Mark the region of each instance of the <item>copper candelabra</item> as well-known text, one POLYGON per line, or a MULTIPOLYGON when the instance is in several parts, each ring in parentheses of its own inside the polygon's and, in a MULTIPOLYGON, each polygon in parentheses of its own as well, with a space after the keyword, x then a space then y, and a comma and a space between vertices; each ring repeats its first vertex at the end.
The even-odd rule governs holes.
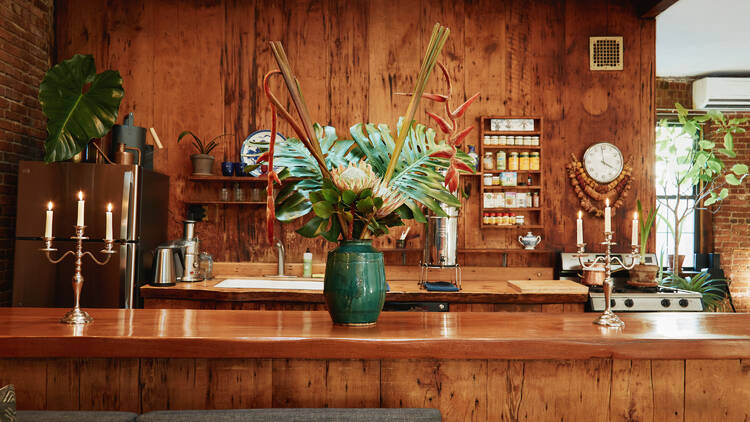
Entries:
POLYGON ((613 287, 613 281, 611 276, 613 263, 618 263, 625 269, 629 270, 639 263, 640 258, 640 254, 636 245, 632 246, 631 257, 632 260, 630 265, 626 265, 623 260, 618 257, 611 256, 611 247, 617 243, 611 241, 615 232, 607 231, 604 232, 605 241, 600 244, 607 246, 605 256, 598 256, 594 261, 587 264, 582 261, 585 256, 585 250, 586 243, 577 243, 578 252, 575 256, 584 270, 594 270, 597 263, 604 262, 605 279, 603 285, 605 308, 603 312, 598 318, 594 320, 594 324, 610 327, 623 327, 625 324, 619 317, 612 312, 610 299, 613 287))
POLYGON ((70 255, 75 258, 75 270, 72 282, 74 297, 74 307, 64 315, 60 322, 68 324, 86 324, 92 322, 93 318, 86 312, 80 309, 80 296, 84 279, 81 273, 82 263, 83 256, 88 256, 98 265, 106 265, 109 261, 112 254, 117 253, 113 249, 114 240, 110 239, 104 240, 105 248, 99 252, 106 255, 104 261, 99 261, 91 252, 83 251, 83 241, 89 239, 84 234, 86 226, 81 226, 75 225, 75 231, 76 235, 70 238, 76 241, 75 250, 65 252, 63 255, 56 259, 50 255, 58 249, 52 247, 53 237, 43 237, 44 247, 40 249, 45 255, 50 263, 57 264, 70 255))

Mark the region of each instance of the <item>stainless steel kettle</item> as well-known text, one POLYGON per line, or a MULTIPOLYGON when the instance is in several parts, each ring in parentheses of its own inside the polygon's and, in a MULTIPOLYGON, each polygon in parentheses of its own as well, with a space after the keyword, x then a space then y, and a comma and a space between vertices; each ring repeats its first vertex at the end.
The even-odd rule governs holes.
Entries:
POLYGON ((152 282, 149 284, 156 286, 175 286, 177 278, 179 254, 178 248, 171 245, 162 245, 157 247, 154 253, 154 273, 152 282))

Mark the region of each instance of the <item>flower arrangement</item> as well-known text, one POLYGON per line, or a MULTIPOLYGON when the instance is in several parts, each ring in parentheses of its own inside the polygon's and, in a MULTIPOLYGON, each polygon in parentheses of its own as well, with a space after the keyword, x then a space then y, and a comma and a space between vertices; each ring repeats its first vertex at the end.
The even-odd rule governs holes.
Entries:
POLYGON ((296 232, 307 237, 321 236, 330 241, 372 238, 388 233, 389 227, 403 225, 404 218, 426 222, 422 206, 439 216, 446 216, 440 205, 459 207, 461 203, 452 192, 457 190, 459 171, 472 172, 470 156, 457 149, 473 128, 459 129, 457 121, 477 97, 477 93, 455 109, 450 109, 451 85, 449 73, 437 59, 450 31, 436 23, 421 68, 406 113, 397 123, 395 135, 386 124, 354 124, 349 130, 352 139, 339 139, 334 128, 313 124, 302 96, 300 87, 292 71, 280 42, 271 42, 271 49, 279 67, 264 76, 264 92, 270 103, 272 118, 271 133, 276 133, 278 114, 289 123, 296 136, 277 143, 274 136, 269 142, 268 149, 258 160, 268 163, 267 212, 267 230, 269 241, 273 240, 274 219, 284 222, 294 221, 313 211, 314 215, 296 232), (437 141, 435 131, 413 120, 421 98, 444 104, 447 118, 428 112, 446 138, 437 141), (299 118, 298 122, 269 89, 269 80, 276 75, 282 76, 299 118), (447 94, 425 93, 426 84, 436 63, 440 67, 448 86, 447 94), (273 185, 288 177, 296 178, 282 188, 274 200, 273 185), (275 167, 285 168, 277 174, 275 167))

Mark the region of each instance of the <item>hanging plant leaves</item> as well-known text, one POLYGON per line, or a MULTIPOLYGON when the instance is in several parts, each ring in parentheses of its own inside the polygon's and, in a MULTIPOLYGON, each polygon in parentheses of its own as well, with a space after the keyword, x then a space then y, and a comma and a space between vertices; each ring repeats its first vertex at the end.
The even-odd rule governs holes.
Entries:
POLYGON ((67 160, 81 151, 91 139, 105 136, 116 121, 120 104, 124 94, 121 77, 118 71, 107 70, 97 74, 93 57, 89 55, 76 55, 52 67, 45 76, 40 86, 39 97, 43 112, 48 119, 47 127, 48 135, 45 144, 45 162, 50 162, 67 160))

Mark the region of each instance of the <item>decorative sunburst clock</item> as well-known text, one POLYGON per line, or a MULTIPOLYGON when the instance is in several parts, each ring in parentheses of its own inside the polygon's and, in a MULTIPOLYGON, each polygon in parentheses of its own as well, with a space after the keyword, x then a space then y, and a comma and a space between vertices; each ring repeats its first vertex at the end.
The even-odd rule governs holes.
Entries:
POLYGON ((592 145, 584 152, 582 164, 572 153, 570 163, 566 165, 569 178, 579 200, 582 209, 592 215, 600 217, 604 215, 605 200, 609 199, 612 208, 616 210, 622 205, 631 187, 632 177, 632 156, 625 163, 622 153, 615 145, 605 142, 601 142, 592 145))

